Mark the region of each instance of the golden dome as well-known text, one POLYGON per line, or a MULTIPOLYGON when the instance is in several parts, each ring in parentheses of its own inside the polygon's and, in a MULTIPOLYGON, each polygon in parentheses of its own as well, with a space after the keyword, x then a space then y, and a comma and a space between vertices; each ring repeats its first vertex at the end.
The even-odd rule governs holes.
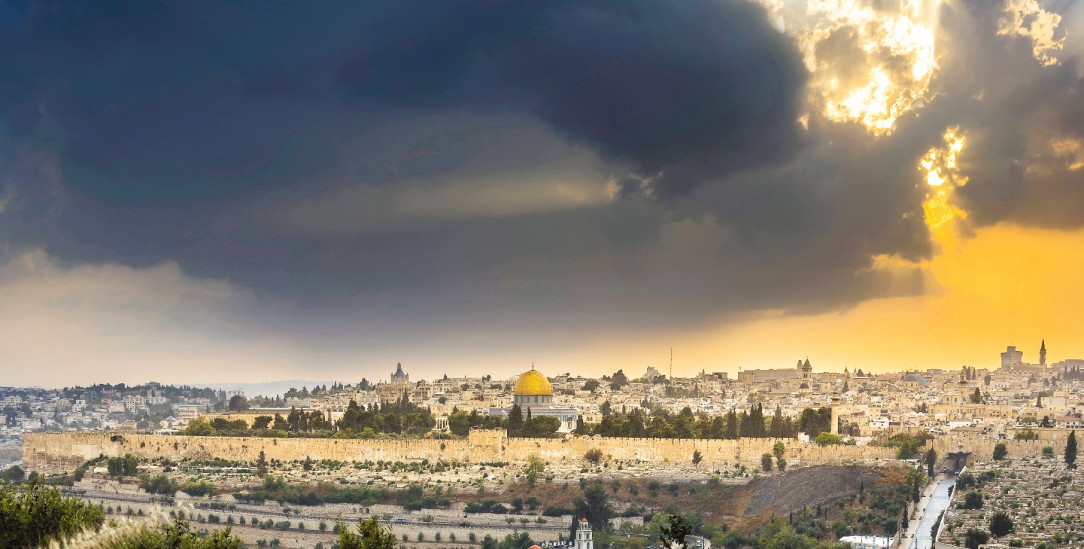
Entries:
POLYGON ((540 373, 532 368, 532 369, 522 374, 516 382, 513 393, 514 396, 553 396, 552 387, 546 378, 540 373))

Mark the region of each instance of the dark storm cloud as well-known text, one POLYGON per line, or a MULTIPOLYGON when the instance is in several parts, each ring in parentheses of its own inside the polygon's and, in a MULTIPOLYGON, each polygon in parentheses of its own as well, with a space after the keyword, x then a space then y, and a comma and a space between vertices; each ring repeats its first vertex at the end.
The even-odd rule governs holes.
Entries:
MULTIPOLYGON (((957 10, 947 10, 941 24, 948 52, 943 61, 941 83, 943 96, 929 106, 924 115, 948 125, 959 125, 968 137, 968 147, 961 162, 970 182, 960 189, 964 208, 970 212, 973 222, 982 225, 1006 221, 1033 226, 1074 228, 1084 225, 1084 172, 1077 163, 1084 158, 1084 148, 1077 152, 1056 149, 1057 144, 1084 143, 1084 81, 1076 51, 1054 51, 1059 63, 1045 67, 1036 59, 1031 39, 1024 36, 999 36, 997 30, 1003 11, 996 5, 977 0, 962 4, 957 10)), ((1064 23, 1055 36, 1066 33, 1064 23)))
MULTIPOLYGON (((41 246, 72 260, 108 260, 144 266, 175 258, 188 273, 229 278, 290 299, 326 295, 338 301, 426 294, 428 288, 445 288, 436 301, 463 294, 469 301, 510 280, 519 267, 543 258, 537 288, 508 285, 509 304, 519 292, 536 302, 607 282, 606 257, 619 261, 650 240, 672 216, 665 207, 640 201, 604 212, 536 213, 515 218, 467 221, 434 235, 429 223, 392 223, 397 233, 357 234, 324 244, 267 228, 265 212, 286 209, 291 202, 357 182, 388 189, 389 200, 399 200, 402 181, 421 179, 436 187, 451 172, 470 179, 486 167, 463 168, 471 159, 500 148, 461 129, 437 130, 448 117, 480 132, 501 136, 509 118, 557 134, 567 145, 525 134, 512 139, 506 157, 574 156, 584 149, 600 156, 599 173, 620 180, 614 196, 680 196, 702 184, 794 153, 797 141, 796 115, 805 74, 791 41, 770 28, 760 8, 744 2, 693 1, 669 5, 651 2, 520 2, 356 3, 321 12, 299 4, 267 4, 256 10, 225 3, 184 4, 23 2, 4 5, 0 63, 4 193, 14 194, 1 218, 8 241, 41 246)), ((531 162, 501 166, 501 160, 487 157, 488 167, 513 172, 531 162)))
POLYGON ((760 9, 746 3, 697 1, 669 5, 650 2, 520 2, 359 3, 320 13, 299 4, 272 4, 250 11, 231 4, 103 4, 31 3, 23 7, 20 24, 2 38, 7 54, 1 68, 10 84, 3 104, 9 126, 21 134, 32 130, 42 107, 54 111, 63 124, 64 160, 72 185, 99 199, 142 206, 235 197, 284 182, 278 174, 303 172, 289 163, 299 157, 309 166, 332 160, 335 139, 389 110, 508 110, 536 115, 562 133, 643 175, 658 176, 658 193, 683 192, 703 181, 786 155, 795 146, 795 115, 804 72, 793 46, 768 27, 760 9))
POLYGON ((554 3, 485 5, 442 4, 419 22, 392 26, 407 35, 378 39, 340 74, 361 96, 408 108, 418 104, 466 105, 525 109, 553 125, 557 130, 599 151, 604 156, 628 163, 641 175, 659 176, 654 187, 659 194, 683 193, 707 180, 790 155, 797 142, 797 114, 805 71, 794 48, 769 27, 759 7, 745 2, 685 2, 677 4, 642 2, 554 3))
MULTIPOLYGON (((869 297, 922 291, 921 280, 890 281, 867 268, 876 254, 918 259, 931 254, 920 205, 925 194, 915 162, 953 124, 973 136, 967 155, 973 182, 961 191, 978 220, 1075 225, 1082 170, 1046 175, 1025 170, 1032 157, 1058 155, 1033 148, 1033 133, 1080 136, 1080 83, 1070 58, 1057 67, 1040 67, 1021 39, 995 36, 999 6, 984 2, 946 9, 943 53, 931 103, 900 119, 892 135, 875 137, 857 124, 828 123, 813 112, 805 133, 795 128, 807 79, 792 39, 772 30, 760 8, 740 1, 641 2, 366 2, 317 11, 303 4, 269 3, 252 10, 221 2, 168 4, 26 3, 0 9, 0 201, 3 238, 75 261, 112 261, 140 267, 174 259, 188 275, 224 279, 254 290, 284 326, 351 334, 362 322, 339 322, 329 309, 362 318, 366 327, 395 326, 406 341, 413 330, 503 327, 694 324, 728 312, 770 307, 806 312, 846 307, 869 297), (530 189, 549 175, 567 185, 575 199, 540 208, 530 189), (607 178, 613 185, 607 202, 593 194, 607 178), (471 184, 508 180, 503 192, 471 184), (486 215, 491 193, 504 202, 486 215), (465 187, 475 203, 455 204, 465 187)), ((845 28, 820 48, 838 73, 870 65, 845 28)))

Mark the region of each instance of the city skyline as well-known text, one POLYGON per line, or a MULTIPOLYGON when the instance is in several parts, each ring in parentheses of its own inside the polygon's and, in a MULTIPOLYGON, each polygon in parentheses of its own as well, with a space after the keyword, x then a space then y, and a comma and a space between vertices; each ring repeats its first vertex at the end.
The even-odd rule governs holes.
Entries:
POLYGON ((1053 361, 1083 357, 1084 253, 1084 77, 1084 4, 1068 2, 933 0, 901 2, 701 1, 666 4, 634 1, 519 6, 445 3, 420 13, 403 4, 344 4, 324 13, 288 3, 250 11, 211 2, 179 5, 0 4, 0 73, 12 84, 0 93, 0 353, 5 384, 55 386, 124 381, 223 383, 299 379, 354 381, 402 361, 416 376, 518 373, 533 361, 547 373, 580 372, 591 376, 666 367, 673 347, 675 374, 785 367, 808 355, 817 369, 882 371, 998 367, 998 353, 1015 344, 1033 361, 1044 338, 1053 361))

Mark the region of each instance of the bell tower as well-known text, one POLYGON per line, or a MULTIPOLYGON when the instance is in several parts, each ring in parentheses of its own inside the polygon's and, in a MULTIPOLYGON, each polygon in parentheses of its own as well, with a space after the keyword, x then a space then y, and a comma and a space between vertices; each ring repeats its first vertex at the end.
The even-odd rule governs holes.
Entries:
POLYGON ((593 536, 591 528, 586 518, 581 518, 576 534, 575 545, 575 549, 594 549, 593 540, 593 536))
POLYGON ((1039 353, 1039 362, 1040 366, 1046 366, 1046 357, 1047 351, 1045 345, 1045 339, 1043 339, 1039 353))

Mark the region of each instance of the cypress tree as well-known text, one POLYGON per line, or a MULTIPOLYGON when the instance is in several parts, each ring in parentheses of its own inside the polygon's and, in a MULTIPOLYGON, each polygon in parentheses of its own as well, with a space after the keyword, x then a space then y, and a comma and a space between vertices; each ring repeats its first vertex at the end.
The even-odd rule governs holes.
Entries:
POLYGON ((1075 429, 1069 435, 1066 443, 1064 459, 1068 468, 1073 469, 1075 468, 1075 462, 1077 455, 1077 442, 1075 434, 1075 429))

